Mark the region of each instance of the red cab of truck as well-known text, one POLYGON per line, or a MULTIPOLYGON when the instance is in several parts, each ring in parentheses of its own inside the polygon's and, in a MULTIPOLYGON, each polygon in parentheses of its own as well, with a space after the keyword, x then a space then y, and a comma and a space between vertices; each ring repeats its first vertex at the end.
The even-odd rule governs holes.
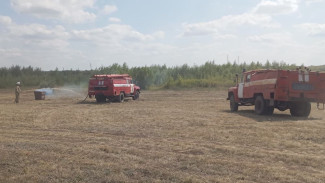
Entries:
POLYGON ((310 71, 308 68, 299 68, 296 70, 268 70, 266 69, 243 72, 242 77, 239 83, 237 74, 237 85, 228 89, 228 96, 227 100, 230 100, 230 110, 234 112, 238 110, 238 106, 244 106, 255 105, 255 113, 260 115, 267 114, 272 114, 275 108, 281 111, 289 109, 292 116, 308 117, 311 110, 311 106, 310 102, 316 102, 318 109, 324 109, 325 97, 325 73, 315 72, 310 71))
POLYGON ((134 101, 135 99, 136 101, 139 97, 140 93, 140 87, 133 84, 132 77, 127 74, 113 74, 109 75, 96 75, 92 76, 89 80, 88 94, 90 98, 94 96, 95 97, 97 102, 105 102, 106 100, 122 102, 124 101, 125 97, 132 97, 134 101))

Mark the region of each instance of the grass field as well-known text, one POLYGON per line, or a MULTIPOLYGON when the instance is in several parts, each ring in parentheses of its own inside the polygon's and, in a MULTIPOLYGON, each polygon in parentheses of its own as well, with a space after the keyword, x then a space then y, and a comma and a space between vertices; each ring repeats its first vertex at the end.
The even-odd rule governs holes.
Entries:
POLYGON ((97 104, 94 99, 87 99, 85 103, 80 103, 84 95, 55 95, 42 101, 35 101, 32 91, 25 91, 21 97, 21 103, 13 104, 14 92, 10 90, 0 90, 0 182, 97 182, 101 183, 112 182, 296 182, 311 182, 320 183, 325 182, 325 112, 317 110, 315 104, 312 105, 312 112, 308 119, 290 117, 289 112, 281 112, 276 110, 273 116, 258 116, 254 114, 252 107, 240 107, 238 113, 230 113, 228 101, 226 101, 226 91, 222 90, 156 91, 143 91, 138 101, 129 100, 122 103, 111 103, 97 104))

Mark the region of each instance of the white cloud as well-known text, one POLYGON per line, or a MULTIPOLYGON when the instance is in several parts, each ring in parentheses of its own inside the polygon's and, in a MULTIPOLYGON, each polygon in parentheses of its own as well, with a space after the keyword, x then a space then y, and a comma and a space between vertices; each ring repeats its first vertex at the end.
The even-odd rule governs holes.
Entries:
POLYGON ((97 16, 93 13, 89 12, 84 9, 88 8, 92 8, 95 0, 84 0, 80 1, 72 0, 18 0, 11 0, 11 5, 15 11, 25 14, 31 15, 38 18, 43 19, 48 19, 59 20, 64 22, 73 23, 81 23, 89 21, 93 21, 97 16))
POLYGON ((117 11, 118 9, 116 6, 112 5, 105 5, 102 11, 102 13, 108 15, 106 14, 111 14, 117 11))
POLYGON ((6 16, 1 16, 0 14, 0 24, 8 25, 12 23, 12 19, 10 17, 6 16))
POLYGON ((14 57, 21 56, 21 52, 19 50, 15 49, 1 49, 0 47, 0 55, 5 58, 14 57))
POLYGON ((165 34, 161 31, 156 32, 152 34, 143 34, 137 31, 130 26, 129 25, 113 24, 112 24, 105 27, 87 30, 76 30, 72 31, 74 38, 79 40, 90 41, 96 44, 100 43, 100 44, 104 43, 109 44, 120 44, 125 42, 129 43, 136 42, 140 42, 151 41, 162 38, 165 34))
MULTIPOLYGON (((248 26, 253 26, 261 28, 278 28, 282 26, 274 20, 273 17, 274 15, 287 14, 293 13, 297 11, 299 7, 300 0, 263 0, 258 4, 250 11, 246 13, 236 15, 232 15, 224 16, 218 19, 207 22, 193 23, 182 23, 183 31, 180 36, 182 37, 193 36, 204 36, 211 35, 215 38, 233 38, 237 36, 241 32, 247 30, 248 26)), ((317 1, 315 0, 308 0, 311 1, 317 1)))
POLYGON ((292 43, 292 35, 289 33, 268 33, 270 34, 266 34, 260 35, 250 36, 248 39, 251 41, 259 43, 264 43, 276 45, 287 45, 292 43))
MULTIPOLYGON (((78 49, 87 48, 87 50, 83 50, 83 53, 88 60, 94 58, 98 60, 92 65, 96 67, 101 65, 98 63, 105 64, 111 64, 115 62, 124 63, 122 62, 127 62, 132 65, 136 65, 143 64, 145 60, 153 60, 151 59, 154 55, 157 59, 155 64, 162 61, 161 56, 170 54, 169 50, 173 49, 169 46, 158 42, 160 39, 164 38, 165 34, 163 31, 159 31, 148 34, 144 34, 136 30, 132 27, 128 25, 118 24, 110 24, 110 25, 100 28, 91 29, 87 30, 75 30, 70 32, 72 36, 71 41, 72 47, 78 47, 78 49)), ((152 63, 155 61, 151 61, 152 63)))
POLYGON ((225 39, 233 39, 237 38, 237 36, 232 34, 226 34, 222 35, 217 35, 213 38, 216 39, 222 40, 225 39))
POLYGON ((298 0, 277 0, 273 1, 269 0, 263 0, 254 8, 253 12, 259 14, 267 14, 271 15, 284 14, 289 14, 297 11, 299 6, 298 4, 299 4, 298 0))
POLYGON ((153 34, 150 35, 155 39, 163 39, 165 36, 165 32, 161 31, 156 31, 158 32, 154 32, 153 34))
POLYGON ((181 36, 192 36, 213 35, 218 35, 218 36, 224 32, 232 30, 245 25, 272 28, 278 27, 279 25, 273 22, 272 17, 265 15, 258 14, 244 13, 246 14, 235 15, 231 15, 225 16, 219 19, 207 22, 205 22, 189 24, 184 23, 183 26, 184 31, 181 36))
POLYGON ((65 47, 69 44, 68 41, 70 35, 63 26, 57 25, 59 26, 50 27, 40 24, 33 24, 19 25, 14 22, 8 17, 0 17, 0 22, 4 22, 7 23, 2 25, 4 25, 0 32, 0 37, 3 39, 0 39, 0 44, 3 47, 9 47, 29 49, 39 49, 48 48, 57 49, 61 49, 65 47))
POLYGON ((307 32, 308 35, 315 36, 325 36, 325 24, 309 23, 304 23, 306 24, 301 24, 297 26, 297 27, 302 29, 307 32))
POLYGON ((37 39, 46 39, 61 38, 66 39, 69 35, 65 30, 65 28, 61 26, 56 26, 52 28, 48 28, 47 26, 40 24, 31 24, 27 25, 17 25, 9 27, 10 31, 11 34, 16 36, 32 38, 37 39))
MULTIPOLYGON (((192 64, 199 64, 209 60, 214 60, 218 63, 226 62, 227 54, 231 59, 240 56, 241 61, 259 60, 263 62, 267 59, 280 61, 282 60, 297 64, 312 61, 311 56, 323 58, 324 41, 318 39, 320 43, 315 44, 315 40, 304 35, 297 28, 304 30, 310 35, 325 35, 324 24, 302 24, 296 27, 288 26, 281 27, 281 23, 288 23, 293 16, 288 16, 284 21, 275 15, 285 16, 289 13, 297 12, 299 4, 306 7, 307 3, 315 3, 319 0, 260 0, 256 6, 251 6, 249 11, 232 15, 226 14, 219 18, 209 21, 193 23, 183 23, 180 36, 187 39, 171 39, 174 30, 168 30, 168 36, 165 40, 165 32, 159 31, 148 33, 144 33, 129 25, 123 24, 120 19, 110 14, 119 10, 116 6, 110 5, 102 6, 95 4, 96 0, 86 0, 82 1, 72 0, 11 0, 11 5, 18 14, 13 17, 0 16, 0 59, 3 65, 8 66, 14 64, 35 66, 50 69, 57 67, 67 69, 72 68, 89 69, 90 61, 94 68, 99 66, 126 62, 131 66, 158 64, 177 65, 185 63, 192 64), (39 20, 26 18, 34 23, 17 24, 15 20, 22 22, 18 18, 25 15, 53 21, 47 21, 45 26, 39 20), (81 23, 95 20, 97 15, 99 20, 93 23, 80 26, 70 25, 63 23, 81 23), (107 22, 109 20, 110 25, 98 27, 99 23, 107 22)), ((294 18, 294 22, 300 20, 294 18)))
POLYGON ((304 0, 304 1, 307 5, 311 5, 309 4, 321 2, 324 0, 304 0))
POLYGON ((122 21, 118 18, 114 17, 110 17, 109 20, 110 22, 117 23, 121 22, 122 21))

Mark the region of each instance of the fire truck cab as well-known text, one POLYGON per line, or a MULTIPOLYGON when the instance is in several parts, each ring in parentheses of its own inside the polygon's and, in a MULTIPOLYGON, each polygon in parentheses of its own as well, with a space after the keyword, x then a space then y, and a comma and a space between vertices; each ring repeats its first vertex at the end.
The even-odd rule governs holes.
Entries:
POLYGON ((132 97, 134 101, 135 99, 136 101, 139 97, 140 93, 140 87, 133 84, 132 77, 127 74, 113 74, 109 75, 96 75, 92 76, 89 80, 88 95, 90 98, 94 96, 95 97, 97 102, 105 102, 106 100, 122 102, 124 101, 125 97, 132 97))
POLYGON ((308 68, 299 68, 296 70, 270 70, 266 69, 243 72, 242 77, 240 82, 237 74, 236 86, 228 89, 228 99, 230 102, 230 110, 233 112, 238 110, 238 106, 246 106, 255 105, 255 113, 260 115, 267 114, 273 114, 275 108, 281 111, 289 109, 292 116, 308 117, 311 110, 311 106, 310 102, 317 102, 317 107, 320 109, 324 109, 325 97, 325 73, 315 72, 310 71, 308 68))

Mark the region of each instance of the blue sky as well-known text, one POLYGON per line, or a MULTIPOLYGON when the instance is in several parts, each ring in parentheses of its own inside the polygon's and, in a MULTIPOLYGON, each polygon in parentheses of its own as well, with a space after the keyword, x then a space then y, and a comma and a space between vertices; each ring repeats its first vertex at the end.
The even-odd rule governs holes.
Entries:
POLYGON ((40 67, 44 70, 60 69, 87 69, 110 65, 114 63, 126 63, 130 66, 140 66, 157 64, 171 66, 186 64, 191 65, 200 65, 208 61, 213 61, 220 64, 236 61, 240 63, 245 62, 258 61, 264 63, 268 60, 300 65, 324 65, 325 55, 325 0, 229 0, 225 1, 213 0, 155 0, 55 0, 9 0, 0 2, 0 67, 7 67, 14 65, 40 67))

